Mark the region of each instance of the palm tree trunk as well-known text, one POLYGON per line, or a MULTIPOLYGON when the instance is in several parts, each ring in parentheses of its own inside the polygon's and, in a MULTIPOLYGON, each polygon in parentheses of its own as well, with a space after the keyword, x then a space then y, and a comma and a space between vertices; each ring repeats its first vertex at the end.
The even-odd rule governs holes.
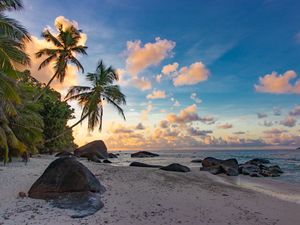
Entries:
POLYGON ((38 95, 34 97, 34 102, 36 103, 44 94, 49 87, 53 80, 56 78, 57 74, 56 72, 52 78, 51 78, 47 84, 38 95))
POLYGON ((83 117, 77 122, 70 127, 68 128, 58 135, 57 136, 47 140, 45 140, 45 143, 48 143, 53 141, 61 137, 71 130, 76 126, 82 122, 89 114, 88 112, 84 117, 83 117))

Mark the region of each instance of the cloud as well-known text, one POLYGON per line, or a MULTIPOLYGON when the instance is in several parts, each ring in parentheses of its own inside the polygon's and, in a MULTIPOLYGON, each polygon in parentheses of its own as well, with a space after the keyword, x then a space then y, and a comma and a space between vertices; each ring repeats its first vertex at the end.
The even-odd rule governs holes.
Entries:
POLYGON ((156 77, 157 84, 158 83, 160 83, 161 82, 162 74, 158 74, 156 77))
POLYGON ((288 132, 286 131, 288 130, 276 129, 278 128, 274 128, 272 129, 263 131, 263 133, 269 136, 276 135, 280 134, 288 132))
MULTIPOLYGON (((33 77, 37 79, 42 83, 47 83, 51 79, 55 72, 53 68, 54 63, 52 62, 47 66, 40 70, 38 68, 42 61, 46 59, 46 57, 44 57, 37 59, 35 55, 36 52, 43 48, 54 48, 55 46, 43 39, 39 39, 37 36, 32 36, 32 42, 26 42, 25 48, 25 52, 30 56, 31 60, 31 64, 30 68, 24 68, 30 70, 33 77)), ((54 80, 51 85, 51 87, 60 92, 64 94, 70 86, 76 85, 78 84, 77 69, 74 65, 68 65, 67 67, 66 78, 63 84, 58 81, 59 80, 54 80)), ((75 21, 71 21, 62 16, 60 16, 55 19, 55 26, 59 23, 63 24, 64 28, 73 25, 78 29, 78 23, 75 21)), ((87 38, 87 34, 81 33, 80 44, 85 45, 87 38)), ((52 32, 57 36, 57 29, 52 32)))
POLYGON ((300 105, 296 106, 295 105, 294 109, 292 109, 289 113, 290 116, 300 116, 300 105))
POLYGON ((145 130, 145 126, 140 122, 140 124, 139 122, 135 128, 137 130, 145 130))
POLYGON ((275 72, 273 72, 264 76, 259 78, 259 84, 255 85, 255 89, 257 92, 270 93, 282 94, 289 93, 295 93, 299 94, 300 92, 300 80, 298 80, 291 84, 291 80, 295 79, 297 76, 295 72, 296 71, 290 70, 286 71, 283 75, 279 75, 275 72))
POLYGON ((271 121, 267 121, 265 120, 262 125, 266 127, 270 127, 273 126, 273 122, 271 121))
POLYGON ((264 131, 263 133, 265 134, 264 139, 265 139, 267 144, 272 145, 276 145, 295 146, 299 146, 300 144, 300 136, 297 136, 291 133, 288 133, 287 130, 277 129, 274 128, 274 129, 264 131))
POLYGON ((150 81, 145 79, 144 77, 140 78, 136 78, 132 80, 131 81, 131 82, 133 85, 134 86, 144 91, 144 90, 148 90, 152 88, 152 85, 150 81))
POLYGON ((198 104, 202 103, 202 100, 197 96, 197 92, 196 94, 195 92, 191 94, 190 98, 195 101, 196 104, 198 104))
POLYGON ((264 113, 257 113, 257 116, 260 120, 262 118, 266 118, 268 115, 264 113))
POLYGON ((193 85, 203 81, 207 80, 209 75, 209 71, 206 69, 205 65, 201 62, 196 62, 187 67, 183 67, 175 74, 175 78, 173 78, 173 84, 176 86, 189 85, 193 85))
POLYGON ((175 42, 165 39, 161 39, 157 36, 154 43, 147 43, 143 46, 141 40, 131 41, 127 41, 127 49, 126 53, 127 55, 126 64, 127 70, 132 76, 136 78, 138 74, 145 69, 151 66, 157 65, 166 58, 170 57, 175 46, 175 42))
POLYGON ((162 99, 166 98, 166 96, 165 91, 158 90, 154 90, 152 93, 147 95, 147 99, 162 99))
POLYGON ((196 121, 200 121, 207 124, 213 124, 215 121, 216 120, 212 117, 211 116, 201 117, 198 115, 197 110, 196 104, 194 104, 192 105, 187 107, 180 111, 178 115, 174 114, 169 114, 167 115, 167 119, 169 122, 178 123, 187 123, 196 121))
POLYGON ((150 102, 149 102, 146 109, 144 110, 142 110, 141 114, 141 118, 143 121, 148 120, 148 114, 152 111, 153 107, 152 103, 150 102))
POLYGON ((169 122, 166 120, 162 120, 161 122, 160 120, 159 127, 164 129, 169 127, 169 122))
POLYGON ((289 127, 293 127, 295 126, 297 121, 293 118, 293 117, 289 116, 287 117, 282 121, 280 123, 281 125, 289 127))
POLYGON ((232 124, 226 123, 227 124, 218 125, 217 127, 220 129, 230 129, 234 126, 232 124))
POLYGON ((176 63, 170 64, 169 64, 163 67, 161 72, 166 75, 170 75, 169 74, 176 71, 179 65, 179 64, 175 62, 176 63))
POLYGON ((201 130, 191 127, 190 126, 187 130, 187 133, 192 136, 205 136, 212 133, 214 132, 211 130, 201 130))
POLYGON ((117 134, 132 133, 134 132, 134 130, 121 124, 111 123, 109 127, 108 133, 109 132, 113 134, 117 134))

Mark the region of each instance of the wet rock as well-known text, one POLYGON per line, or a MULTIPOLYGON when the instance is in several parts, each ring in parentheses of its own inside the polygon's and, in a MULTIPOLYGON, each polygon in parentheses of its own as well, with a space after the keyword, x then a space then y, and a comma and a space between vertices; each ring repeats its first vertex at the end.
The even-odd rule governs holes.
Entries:
POLYGON ((247 161, 245 164, 259 165, 264 164, 270 164, 270 161, 266 159, 260 158, 254 158, 254 159, 247 161))
POLYGON ((193 163, 202 163, 202 159, 195 159, 190 161, 193 163))
POLYGON ((229 176, 236 176, 239 174, 238 169, 238 163, 236 159, 230 159, 222 160, 211 157, 208 157, 202 160, 202 166, 201 170, 205 171, 209 171, 211 173, 216 175, 217 174, 224 173, 229 176))
POLYGON ((117 154, 112 153, 108 153, 108 158, 118 158, 117 154))
POLYGON ((112 163, 112 162, 106 159, 102 161, 104 162, 102 163, 112 163))
POLYGON ((141 151, 131 154, 131 157, 134 158, 145 158, 152 157, 156 157, 160 156, 158 154, 145 151, 141 151))
POLYGON ((137 167, 145 167, 156 168, 160 168, 163 166, 157 165, 152 165, 144 163, 138 162, 133 162, 128 166, 137 167))
POLYGON ((159 168, 162 170, 168 171, 181 172, 190 172, 190 168, 177 163, 174 163, 167 166, 159 168))

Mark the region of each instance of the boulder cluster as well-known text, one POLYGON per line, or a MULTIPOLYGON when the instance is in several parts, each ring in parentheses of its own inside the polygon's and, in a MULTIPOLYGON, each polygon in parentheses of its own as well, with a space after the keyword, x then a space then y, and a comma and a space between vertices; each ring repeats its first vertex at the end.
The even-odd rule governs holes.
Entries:
POLYGON ((223 173, 229 176, 236 176, 240 174, 247 175, 254 177, 275 177, 280 176, 283 172, 278 165, 265 165, 270 163, 270 161, 266 159, 256 158, 248 161, 242 164, 238 164, 237 160, 233 158, 224 160, 218 159, 212 157, 208 157, 202 160, 202 168, 199 170, 208 171, 213 174, 221 174, 223 173))

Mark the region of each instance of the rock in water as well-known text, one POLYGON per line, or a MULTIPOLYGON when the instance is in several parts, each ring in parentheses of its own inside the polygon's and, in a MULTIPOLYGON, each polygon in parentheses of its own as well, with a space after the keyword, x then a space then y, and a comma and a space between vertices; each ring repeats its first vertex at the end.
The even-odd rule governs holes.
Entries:
POLYGON ((118 156, 116 154, 112 153, 108 153, 108 158, 118 158, 118 156))
POLYGON ((238 163, 236 159, 232 159, 222 160, 211 157, 208 157, 202 160, 202 166, 201 170, 208 171, 211 173, 216 175, 217 174, 224 173, 229 176, 237 176, 239 173, 238 167, 238 163))
POLYGON ((190 172, 190 168, 177 163, 174 163, 167 166, 159 168, 162 170, 168 171, 181 172, 190 172))
MULTIPOLYGON (((86 213, 79 214, 85 216, 91 214, 102 208, 103 204, 100 199, 100 194, 104 192, 105 188, 100 183, 98 179, 84 165, 77 161, 75 157, 63 157, 55 160, 48 166, 44 172, 32 186, 27 195, 32 198, 51 200, 52 204, 62 208, 65 206, 73 206, 69 208, 77 211, 77 209, 84 210, 86 213), (93 204, 88 204, 88 202, 93 202, 93 204)), ((74 213, 78 215, 79 211, 74 213)))
POLYGON ((105 144, 102 140, 97 140, 99 141, 94 141, 87 144, 79 148, 74 151, 74 154, 79 157, 84 157, 89 159, 92 161, 100 162, 97 160, 100 159, 107 159, 108 157, 107 148, 105 144))
POLYGON ((260 158, 254 158, 254 159, 248 161, 244 164, 260 165, 261 164, 270 164, 270 161, 266 159, 260 158))
POLYGON ((102 161, 104 162, 102 163, 112 163, 112 162, 106 159, 102 161))
POLYGON ((152 157, 156 157, 160 156, 158 154, 145 151, 141 151, 131 154, 131 157, 134 158, 143 158, 152 157))
POLYGON ((160 168, 163 166, 157 165, 152 165, 144 163, 138 162, 133 162, 128 166, 137 167, 145 167, 156 168, 160 168))
POLYGON ((193 163, 202 163, 202 159, 195 159, 190 161, 193 163))

